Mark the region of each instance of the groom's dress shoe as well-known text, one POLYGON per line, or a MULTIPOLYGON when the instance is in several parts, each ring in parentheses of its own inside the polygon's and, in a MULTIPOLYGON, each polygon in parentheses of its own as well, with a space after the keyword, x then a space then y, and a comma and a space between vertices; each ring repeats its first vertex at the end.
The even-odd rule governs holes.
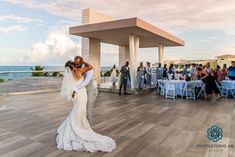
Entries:
POLYGON ((124 95, 131 95, 128 93, 124 93, 124 95))

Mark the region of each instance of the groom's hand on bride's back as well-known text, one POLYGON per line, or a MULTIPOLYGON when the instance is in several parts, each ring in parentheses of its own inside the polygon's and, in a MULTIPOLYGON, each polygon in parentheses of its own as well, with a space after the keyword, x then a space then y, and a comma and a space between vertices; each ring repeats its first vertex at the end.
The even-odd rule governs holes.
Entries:
POLYGON ((72 98, 74 98, 76 93, 77 92, 73 91, 72 98))

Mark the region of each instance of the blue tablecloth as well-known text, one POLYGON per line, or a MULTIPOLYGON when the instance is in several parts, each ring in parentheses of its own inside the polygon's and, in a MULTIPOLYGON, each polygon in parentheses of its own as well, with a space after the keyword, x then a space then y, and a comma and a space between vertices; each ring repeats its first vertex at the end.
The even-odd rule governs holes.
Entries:
MULTIPOLYGON (((164 85, 166 85, 168 83, 174 83, 176 88, 176 95, 181 96, 183 95, 183 91, 186 81, 184 80, 163 80, 164 85)), ((205 84, 200 80, 195 80, 196 82, 196 87, 201 87, 205 84)))

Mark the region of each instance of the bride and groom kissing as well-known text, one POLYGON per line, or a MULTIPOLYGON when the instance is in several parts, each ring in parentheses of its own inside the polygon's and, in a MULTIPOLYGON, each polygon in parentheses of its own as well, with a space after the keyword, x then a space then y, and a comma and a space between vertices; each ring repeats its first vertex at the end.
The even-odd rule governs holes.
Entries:
POLYGON ((110 152, 116 148, 116 142, 112 138, 96 133, 92 128, 92 114, 93 106, 95 102, 98 91, 97 90, 97 85, 94 74, 94 68, 90 64, 85 62, 81 56, 76 56, 74 61, 70 61, 66 62, 65 67, 65 72, 62 85, 60 94, 74 105, 73 109, 60 126, 57 130, 57 134, 56 141, 58 149, 67 150, 74 150, 92 152, 92 153, 98 151, 110 152))

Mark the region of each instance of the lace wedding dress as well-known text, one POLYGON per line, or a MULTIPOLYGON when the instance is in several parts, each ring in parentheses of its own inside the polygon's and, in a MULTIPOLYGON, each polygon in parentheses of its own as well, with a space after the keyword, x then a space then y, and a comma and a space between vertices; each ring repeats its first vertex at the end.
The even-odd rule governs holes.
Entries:
MULTIPOLYGON (((79 91, 74 98, 74 99, 69 98, 67 99, 72 100, 74 106, 72 110, 68 116, 65 120, 60 126, 57 130, 57 136, 56 140, 58 149, 69 150, 75 150, 91 152, 102 151, 106 152, 110 152, 114 149, 116 148, 116 144, 114 140, 109 137, 101 135, 93 131, 87 119, 87 93, 85 88, 84 88, 80 90, 79 91)), ((64 77, 63 83, 63 85, 65 80, 66 82, 66 77, 69 82, 66 83, 67 88, 68 88, 70 82, 70 86, 73 86, 70 80, 68 80, 68 76, 64 77)), ((82 79, 78 81, 72 80, 75 84, 79 84, 83 81, 82 79)), ((71 72, 68 68, 66 73, 68 73, 64 75, 70 75, 71 78, 71 72)), ((67 89, 66 96, 69 96, 71 93, 71 89, 69 93, 67 89)), ((63 86, 62 84, 62 88, 63 90, 63 86)))

